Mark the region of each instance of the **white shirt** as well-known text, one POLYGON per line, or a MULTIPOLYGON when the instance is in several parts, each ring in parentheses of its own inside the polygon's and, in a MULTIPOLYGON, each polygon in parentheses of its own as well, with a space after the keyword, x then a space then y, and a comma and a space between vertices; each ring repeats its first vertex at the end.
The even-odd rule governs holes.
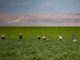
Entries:
POLYGON ((60 36, 59 35, 59 39, 62 39, 64 37, 60 36))

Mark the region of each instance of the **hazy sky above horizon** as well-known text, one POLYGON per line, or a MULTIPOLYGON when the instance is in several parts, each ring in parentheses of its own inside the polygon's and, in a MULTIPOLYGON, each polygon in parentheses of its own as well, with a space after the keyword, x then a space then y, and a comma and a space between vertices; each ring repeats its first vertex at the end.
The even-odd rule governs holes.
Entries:
POLYGON ((62 13, 60 14, 64 13, 65 14, 69 14, 80 13, 80 0, 0 0, 0 14, 48 14, 52 13, 50 14, 55 13, 62 13))
POLYGON ((80 26, 80 0, 0 0, 0 26, 7 25, 12 26, 16 25, 17 26, 80 26))

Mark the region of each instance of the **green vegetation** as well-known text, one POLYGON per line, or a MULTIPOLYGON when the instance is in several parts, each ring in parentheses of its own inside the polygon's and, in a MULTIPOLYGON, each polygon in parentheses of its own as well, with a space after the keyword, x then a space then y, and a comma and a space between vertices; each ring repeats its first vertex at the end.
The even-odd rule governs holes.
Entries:
POLYGON ((6 37, 6 39, 5 40, 1 40, 1 37, 0 40, 0 60, 80 60, 80 27, 0 27, 0 37, 3 33, 6 37), (38 35, 42 36, 40 37, 45 36, 49 39, 50 39, 50 41, 46 41, 42 40, 42 37, 41 40, 38 40, 37 37, 38 35), (73 34, 76 35, 77 39, 77 42, 72 42, 72 36, 73 34), (23 39, 21 40, 19 40, 19 33, 22 33, 23 35, 23 39), (62 40, 58 40, 58 35, 62 35, 63 37, 63 39, 62 40))

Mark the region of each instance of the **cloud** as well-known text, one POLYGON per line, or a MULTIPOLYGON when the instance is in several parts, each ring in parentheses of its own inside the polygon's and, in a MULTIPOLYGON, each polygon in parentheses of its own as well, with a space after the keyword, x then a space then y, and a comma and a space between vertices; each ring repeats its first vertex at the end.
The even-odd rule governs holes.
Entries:
POLYGON ((18 19, 14 20, 11 20, 7 22, 11 24, 12 23, 20 23, 20 20, 18 19))
POLYGON ((80 19, 80 15, 76 15, 66 14, 37 14, 39 15, 34 15, 38 18, 45 19, 45 18, 50 19, 80 19))
POLYGON ((0 15, 0 25, 4 25, 15 26, 15 25, 20 26, 80 26, 80 14, 37 14, 35 15, 0 15))

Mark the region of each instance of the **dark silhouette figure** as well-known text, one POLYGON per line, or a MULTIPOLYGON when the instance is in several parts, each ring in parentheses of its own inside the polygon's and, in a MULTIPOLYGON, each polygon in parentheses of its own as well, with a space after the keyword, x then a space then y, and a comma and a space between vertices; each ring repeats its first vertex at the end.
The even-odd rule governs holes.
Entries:
POLYGON ((73 41, 77 41, 76 38, 75 34, 74 36, 73 34, 72 37, 73 41))
POLYGON ((40 39, 40 35, 39 34, 37 38, 38 38, 39 41, 40 39))
POLYGON ((19 38, 21 41, 22 37, 22 33, 20 33, 19 38))
POLYGON ((5 35, 1 35, 2 40, 6 39, 5 38, 5 35))

